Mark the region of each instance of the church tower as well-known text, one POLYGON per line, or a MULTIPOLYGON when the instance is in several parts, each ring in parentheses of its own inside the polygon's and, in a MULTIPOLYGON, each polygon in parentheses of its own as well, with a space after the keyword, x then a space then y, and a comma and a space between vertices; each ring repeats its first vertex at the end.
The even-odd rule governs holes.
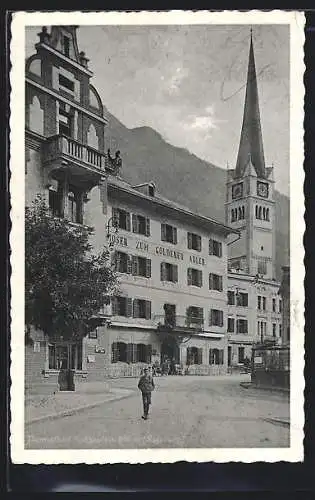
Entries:
POLYGON ((240 239, 229 245, 229 269, 236 269, 253 276, 257 274, 268 279, 273 279, 275 272, 275 237, 274 233, 275 225, 275 211, 273 167, 266 167, 265 162, 260 116, 258 90, 253 44, 251 32, 247 79, 243 120, 238 155, 235 169, 228 169, 226 192, 226 224, 240 231, 240 239))

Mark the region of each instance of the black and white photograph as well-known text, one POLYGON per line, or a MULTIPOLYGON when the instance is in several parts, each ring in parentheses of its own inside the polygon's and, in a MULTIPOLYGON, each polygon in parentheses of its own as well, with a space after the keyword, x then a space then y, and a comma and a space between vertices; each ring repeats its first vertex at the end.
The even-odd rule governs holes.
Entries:
POLYGON ((13 14, 11 52, 11 237, 11 450, 13 463, 87 463, 203 461, 303 461, 304 320, 303 77, 304 14, 300 12, 170 12, 150 13, 19 13, 13 14))

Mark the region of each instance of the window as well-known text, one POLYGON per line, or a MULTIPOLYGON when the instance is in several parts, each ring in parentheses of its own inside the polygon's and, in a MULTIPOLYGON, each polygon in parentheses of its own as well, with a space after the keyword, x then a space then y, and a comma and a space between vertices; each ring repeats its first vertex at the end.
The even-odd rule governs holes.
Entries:
POLYGON ((151 260, 143 257, 137 256, 133 256, 132 259, 132 274, 135 276, 140 276, 150 278, 151 276, 151 260))
POLYGON ((245 218, 245 208, 246 207, 242 206, 238 208, 238 219, 241 220, 245 218))
POLYGON ((248 293, 247 293, 240 292, 236 294, 237 304, 237 306, 246 307, 248 306, 248 293))
POLYGON ((151 301, 149 301, 141 299, 134 299, 133 304, 133 317, 136 318, 151 319, 151 301))
POLYGON ((234 333, 235 329, 235 319, 233 318, 228 318, 228 326, 227 331, 230 333, 234 333))
POLYGON ((224 350, 222 349, 218 349, 214 348, 216 349, 210 349, 209 352, 209 364, 212 365, 223 365, 224 363, 224 350))
POLYGON ((260 337, 261 341, 263 341, 263 339, 267 332, 267 323, 264 321, 258 321, 257 327, 258 325, 258 330, 257 332, 260 337))
POLYGON ((177 228, 173 226, 166 224, 161 224, 161 240, 164 241, 174 244, 177 244, 177 228))
POLYGON ((276 300, 274 297, 272 300, 272 311, 275 312, 276 312, 276 300))
POLYGON ((150 219, 140 215, 133 214, 132 217, 132 227, 133 233, 141 234, 146 236, 150 236, 150 219))
POLYGON ((267 272, 267 265, 266 261, 262 260, 258 260, 257 270, 258 274, 260 274, 265 275, 267 272))
POLYGON ((243 334, 248 333, 248 324, 247 320, 243 319, 237 319, 236 325, 236 329, 237 333, 243 334))
POLYGON ((49 369, 59 370, 60 369, 67 369, 82 370, 82 341, 80 342, 66 345, 53 343, 48 345, 48 363, 49 369))
POLYGON ((238 363, 242 364, 243 362, 244 364, 245 356, 245 348, 243 347, 239 347, 238 350, 238 363))
POLYGON ((211 309, 209 315, 209 326, 218 326, 222 327, 223 325, 223 311, 221 310, 211 309))
POLYGON ((223 289, 223 280, 222 276, 216 274, 210 273, 209 276, 209 289, 212 290, 222 291, 223 289))
POLYGON ((196 325, 203 325, 204 321, 203 314, 203 308, 198 307, 194 306, 191 306, 186 309, 186 322, 187 326, 196 325))
POLYGON ((59 85, 63 87, 72 92, 74 92, 74 82, 65 77, 64 75, 60 74, 59 75, 59 85))
POLYGON ((58 120, 59 128, 59 134, 64 135, 70 137, 72 137, 72 115, 60 107, 59 110, 59 122, 58 120))
POLYGON ((222 257, 222 243, 218 241, 213 239, 209 239, 209 255, 213 255, 218 257, 222 257))
POLYGON ((132 299, 127 297, 118 296, 116 297, 112 297, 112 315, 115 316, 120 316, 131 317, 132 315, 132 299))
POLYGON ((237 219, 237 209, 232 209, 231 212, 231 222, 235 222, 237 219))
POLYGON ((272 331, 273 337, 276 337, 276 323, 273 323, 272 326, 272 331))
POLYGON ((196 364, 201 365, 202 363, 202 348, 192 347, 188 347, 187 350, 187 356, 186 361, 187 365, 192 365, 196 364))
POLYGON ((178 266, 170 263, 162 262, 160 266, 160 275, 161 281, 178 282, 178 266))
POLYGON ((76 191, 74 187, 70 186, 69 185, 68 200, 68 216, 70 221, 77 223, 82 224, 83 220, 83 210, 82 195, 80 192, 76 191))
POLYGON ((129 231, 131 230, 130 213, 124 210, 114 207, 112 207, 112 225, 115 227, 119 227, 119 228, 124 230, 129 231))
POLYGON ((235 292, 229 290, 228 293, 228 305, 235 305, 235 292))
POLYGON ((115 254, 115 269, 117 272, 124 273, 131 273, 131 260, 129 255, 125 253, 120 251, 116 251, 115 254))
POLYGON ((266 297, 262 297, 262 308, 265 312, 266 308, 266 297))
POLYGON ((113 342, 112 345, 112 363, 120 362, 131 363, 143 362, 147 363, 151 363, 152 351, 152 345, 126 343, 122 342, 113 342))
POLYGON ((266 211, 266 220, 269 221, 270 220, 269 215, 269 208, 267 208, 266 211))
POLYGON ((279 303, 279 313, 282 313, 282 301, 280 298, 279 303))
POLYGON ((68 57, 69 57, 70 51, 70 38, 66 36, 63 36, 63 42, 64 54, 68 57))
POLYGON ((187 282, 189 286, 191 285, 193 286, 202 287, 202 271, 200 270, 195 269, 191 268, 188 268, 187 271, 187 282))
POLYGON ((97 328, 94 330, 89 332, 88 337, 91 339, 97 339, 98 337, 98 333, 97 328))
POLYGON ((260 311, 261 309, 265 311, 266 309, 266 297, 262 296, 258 296, 257 299, 258 299, 257 306, 257 307, 260 311))
POLYGON ((194 233, 192 233, 188 232, 187 235, 188 249, 192 249, 200 252, 201 250, 201 236, 194 233))
POLYGON ((279 336, 281 339, 282 335, 282 324, 279 324, 279 336))
POLYGON ((49 189, 49 208, 50 214, 54 217, 63 217, 63 192, 60 188, 56 191, 49 189))

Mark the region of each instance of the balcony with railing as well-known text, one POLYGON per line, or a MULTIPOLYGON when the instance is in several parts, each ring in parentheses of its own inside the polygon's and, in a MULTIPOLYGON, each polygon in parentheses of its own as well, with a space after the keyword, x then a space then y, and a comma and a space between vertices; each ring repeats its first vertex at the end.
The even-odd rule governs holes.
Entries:
POLYGON ((164 314, 159 315, 154 315, 154 321, 157 326, 157 331, 161 332, 170 333, 174 332, 178 334, 182 333, 187 334, 201 333, 204 329, 204 318, 200 316, 186 315, 180 315, 168 316, 164 314))
POLYGON ((46 139, 43 148, 43 162, 50 172, 53 170, 65 170, 70 169, 78 178, 83 176, 88 179, 96 181, 102 176, 107 173, 115 175, 121 166, 120 152, 117 152, 115 158, 111 157, 110 152, 106 154, 101 152, 70 137, 59 134, 46 139))

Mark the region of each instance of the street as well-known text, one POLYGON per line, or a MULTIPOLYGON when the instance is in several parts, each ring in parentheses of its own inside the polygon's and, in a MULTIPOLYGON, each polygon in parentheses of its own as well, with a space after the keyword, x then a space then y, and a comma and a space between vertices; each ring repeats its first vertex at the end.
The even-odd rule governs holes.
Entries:
MULTIPOLYGON (((269 419, 289 420, 289 398, 286 394, 245 388, 240 386, 241 377, 190 377, 170 376, 155 379, 156 389, 152 395, 152 405, 148 421, 142 421, 142 402, 136 379, 121 379, 111 380, 110 384, 114 387, 134 389, 133 393, 124 399, 109 402, 73 415, 53 420, 34 423, 25 428, 25 447, 29 449, 64 449, 151 448, 204 448, 289 447, 289 426, 269 419)), ((248 376, 242 378, 247 381, 248 376)))

